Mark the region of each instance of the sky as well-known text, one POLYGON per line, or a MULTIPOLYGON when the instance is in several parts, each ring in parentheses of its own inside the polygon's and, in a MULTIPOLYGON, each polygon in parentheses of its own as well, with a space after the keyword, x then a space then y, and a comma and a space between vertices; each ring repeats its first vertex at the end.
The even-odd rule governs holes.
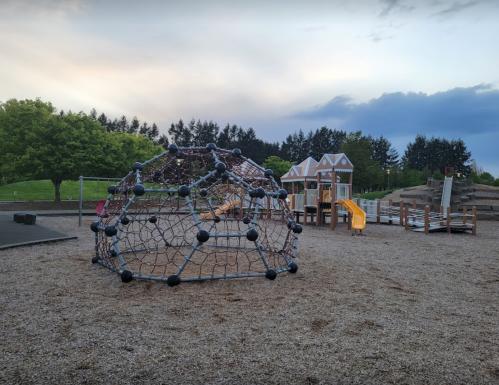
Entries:
POLYGON ((258 137, 269 142, 281 142, 300 129, 306 133, 321 127, 386 137, 401 156, 418 134, 448 139, 462 139, 480 168, 499 178, 499 52, 497 40, 499 33, 499 1, 495 0, 254 0, 250 1, 224 0, 0 0, 0 101, 42 98, 60 110, 89 113, 92 108, 112 119, 125 115, 129 120, 136 115, 141 122, 155 123, 165 135, 171 123, 190 120, 213 121, 223 127, 228 123, 255 130, 258 137))

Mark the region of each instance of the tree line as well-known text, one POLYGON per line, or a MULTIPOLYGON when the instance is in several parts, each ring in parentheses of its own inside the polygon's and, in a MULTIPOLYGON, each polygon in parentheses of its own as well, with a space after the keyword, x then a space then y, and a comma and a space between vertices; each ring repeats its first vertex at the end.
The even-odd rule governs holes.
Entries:
POLYGON ((124 116, 112 120, 104 113, 98 114, 94 107, 89 114, 58 111, 50 102, 46 103, 39 99, 19 101, 12 99, 0 105, 0 176, 4 182, 10 182, 31 179, 49 179, 53 181, 58 199, 58 189, 62 180, 76 179, 81 175, 101 177, 120 177, 126 175, 134 162, 147 160, 160 153, 172 142, 180 146, 204 146, 208 143, 215 143, 218 147, 230 149, 239 148, 243 154, 259 164, 271 164, 280 171, 275 175, 279 177, 293 164, 297 164, 309 157, 319 160, 326 153, 345 153, 354 165, 354 188, 358 191, 375 188, 412 186, 423 183, 428 176, 442 177, 446 166, 452 166, 463 175, 470 175, 473 171, 471 155, 461 139, 448 140, 440 138, 427 139, 425 135, 418 134, 413 142, 409 143, 401 158, 389 140, 382 136, 377 138, 358 132, 349 132, 323 127, 305 133, 301 130, 290 134, 281 142, 267 142, 257 137, 255 130, 228 123, 223 127, 212 121, 191 120, 186 123, 181 119, 168 127, 167 134, 161 134, 158 125, 140 121, 135 115, 131 120, 124 116))

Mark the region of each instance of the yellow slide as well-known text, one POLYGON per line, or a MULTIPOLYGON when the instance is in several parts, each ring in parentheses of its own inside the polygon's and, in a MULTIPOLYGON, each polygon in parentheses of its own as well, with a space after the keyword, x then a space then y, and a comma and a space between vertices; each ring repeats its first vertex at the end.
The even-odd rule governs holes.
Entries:
POLYGON ((355 230, 364 230, 366 223, 366 213, 361 209, 351 200, 348 199, 346 200, 339 199, 338 202, 340 204, 347 208, 347 209, 352 215, 352 228, 355 230))
POLYGON ((212 218, 215 216, 214 215, 218 216, 231 209, 239 205, 240 205, 240 201, 231 201, 221 206, 217 209, 216 208, 215 213, 216 214, 208 213, 203 213, 199 214, 201 217, 206 218, 212 218))

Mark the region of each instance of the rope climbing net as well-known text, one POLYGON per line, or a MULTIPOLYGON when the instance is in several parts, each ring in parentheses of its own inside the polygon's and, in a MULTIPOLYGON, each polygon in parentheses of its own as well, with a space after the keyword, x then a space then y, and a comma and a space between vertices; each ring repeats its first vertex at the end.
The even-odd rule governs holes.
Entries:
POLYGON ((97 221, 92 223, 91 228, 95 235, 95 255, 92 260, 120 274, 124 283, 136 279, 145 279, 165 281, 172 287, 186 281, 264 276, 273 281, 280 272, 297 272, 296 258, 298 237, 303 228, 296 223, 286 201, 287 191, 279 188, 273 177, 273 170, 266 170, 243 156, 238 149, 230 150, 218 149, 213 143, 203 147, 178 147, 172 143, 165 152, 144 163, 135 163, 130 173, 117 184, 109 186, 107 201, 97 221))

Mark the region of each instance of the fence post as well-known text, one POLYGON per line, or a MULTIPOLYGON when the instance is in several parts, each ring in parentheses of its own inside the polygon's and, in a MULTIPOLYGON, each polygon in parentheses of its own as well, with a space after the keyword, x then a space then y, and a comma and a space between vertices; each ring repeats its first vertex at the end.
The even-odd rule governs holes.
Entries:
POLYGON ((381 211, 381 204, 379 198, 377 201, 377 221, 378 225, 380 223, 381 211))
POLYGON ((400 200, 399 207, 399 218, 400 226, 402 226, 405 224, 403 223, 404 217, 404 209, 403 200, 400 200))
POLYGON ((392 206, 393 202, 391 198, 389 201, 388 215, 389 219, 389 224, 392 224, 392 219, 391 221, 392 213, 392 206))
POLYGON ((407 231, 409 227, 408 214, 409 216, 409 206, 405 206, 405 211, 404 209, 405 215, 405 230, 407 231))
POLYGON ((424 220, 424 230, 425 234, 429 234, 429 218, 430 208, 428 204, 426 207, 425 205, 424 220))
POLYGON ((466 224, 467 220, 467 206, 464 205, 463 208, 463 213, 462 211, 463 217, 463 224, 466 224))
POLYGON ((83 191, 83 176, 80 176, 79 179, 79 227, 83 226, 82 225, 82 217, 83 203, 83 199, 82 195, 83 191))
POLYGON ((476 223, 477 225, 476 216, 476 206, 473 206, 472 211, 473 218, 472 222, 473 224, 472 231, 472 235, 475 235, 476 237, 476 223))

